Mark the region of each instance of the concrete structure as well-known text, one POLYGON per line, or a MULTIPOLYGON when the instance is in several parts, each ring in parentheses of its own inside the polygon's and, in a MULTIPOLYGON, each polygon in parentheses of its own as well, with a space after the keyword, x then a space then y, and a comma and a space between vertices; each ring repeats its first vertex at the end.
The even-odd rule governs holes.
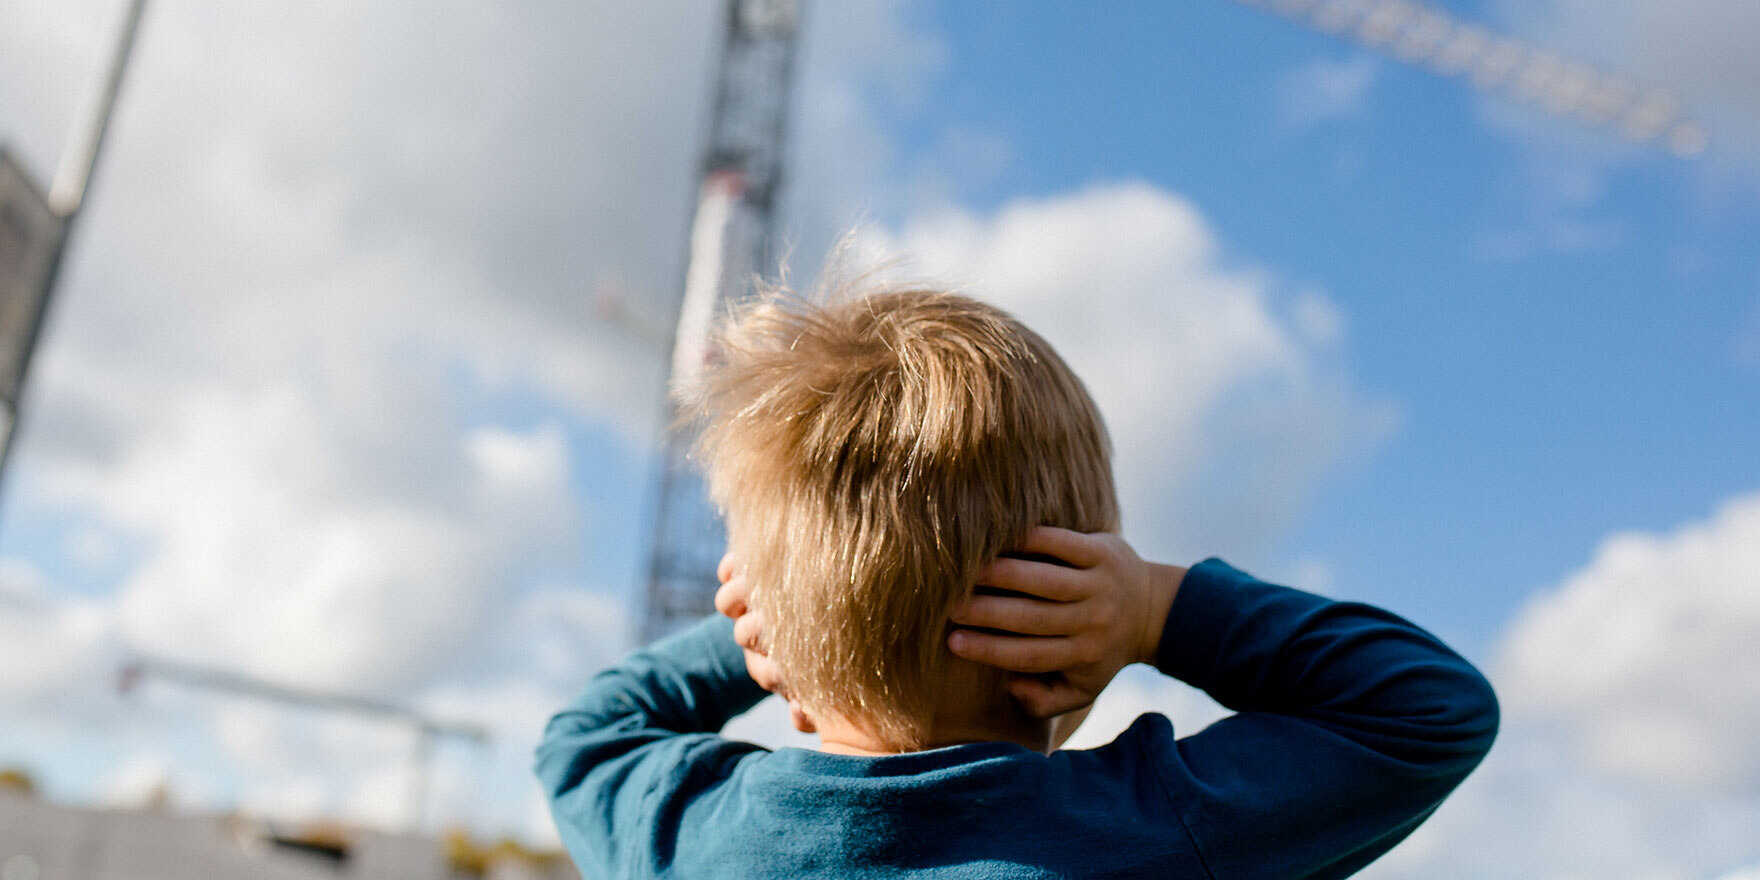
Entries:
POLYGON ((359 830, 346 831, 341 846, 314 845, 284 836, 268 823, 235 816, 183 814, 168 810, 92 809, 51 804, 23 794, 0 790, 0 880, 579 880, 567 858, 541 864, 512 858, 492 860, 482 873, 468 872, 453 863, 441 842, 428 837, 359 830))

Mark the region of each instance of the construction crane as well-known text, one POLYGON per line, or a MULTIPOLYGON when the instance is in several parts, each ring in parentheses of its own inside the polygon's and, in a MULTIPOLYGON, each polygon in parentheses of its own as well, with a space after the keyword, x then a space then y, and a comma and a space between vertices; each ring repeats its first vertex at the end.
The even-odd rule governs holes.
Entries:
POLYGON ((1593 128, 1611 129, 1632 143, 1660 145, 1681 158, 1691 157, 1706 149, 1708 138, 1703 128, 1684 113, 1678 96, 1663 88, 1642 87, 1626 77, 1499 32, 1485 25, 1460 19, 1433 4, 1408 0, 1235 0, 1243 5, 1272 11, 1322 33, 1346 38, 1368 49, 1446 77, 1462 76, 1476 89, 1535 106, 1559 118, 1593 128))
MULTIPOLYGON (((799 0, 729 0, 707 145, 690 236, 684 286, 673 344, 670 379, 673 388, 690 383, 700 372, 707 356, 707 336, 717 312, 752 292, 753 277, 772 265, 776 198, 783 172, 784 142, 800 18, 799 0)), ((724 530, 706 495, 703 479, 689 459, 694 433, 678 425, 677 411, 670 407, 665 443, 640 639, 647 643, 711 611, 715 585, 714 572, 724 541, 724 530)))
POLYGON ((4 149, 0 146, 0 476, 4 475, 19 421, 20 403, 33 354, 44 324, 72 233, 86 200, 143 14, 146 0, 126 0, 122 21, 98 90, 89 98, 74 127, 46 197, 4 149))
POLYGON ((420 831, 426 811, 435 740, 444 737, 456 738, 480 747, 490 743, 490 734, 485 728, 469 724, 438 720, 401 705, 366 697, 322 692, 271 682, 232 672, 142 657, 120 668, 117 689, 125 695, 135 690, 145 678, 150 677, 198 689, 222 692, 299 707, 379 719, 408 728, 415 735, 410 765, 407 825, 412 834, 420 831))

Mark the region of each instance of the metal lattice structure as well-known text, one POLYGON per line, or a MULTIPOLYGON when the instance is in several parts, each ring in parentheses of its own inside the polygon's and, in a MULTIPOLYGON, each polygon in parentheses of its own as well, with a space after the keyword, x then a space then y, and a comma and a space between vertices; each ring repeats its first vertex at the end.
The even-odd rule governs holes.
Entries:
MULTIPOLYGON (((671 383, 675 387, 693 382, 707 358, 707 336, 714 318, 727 304, 750 295, 755 273, 773 264, 774 206, 783 171, 783 152, 800 13, 799 0, 729 0, 711 123, 698 198, 690 235, 688 263, 673 349, 671 383)), ((724 530, 689 455, 695 436, 681 426, 673 409, 664 452, 641 637, 649 642, 711 611, 715 582, 714 571, 724 544, 724 530)))
POLYGON ((1320 32, 1349 39, 1366 48, 1447 77, 1463 77, 1476 89, 1534 105, 1553 115, 1592 128, 1606 128, 1635 143, 1660 145, 1683 159, 1701 152, 1707 145, 1706 131, 1684 113, 1679 98, 1667 89, 1642 87, 1625 77, 1456 16, 1432 4, 1413 0, 1236 0, 1242 4, 1272 11, 1320 32))

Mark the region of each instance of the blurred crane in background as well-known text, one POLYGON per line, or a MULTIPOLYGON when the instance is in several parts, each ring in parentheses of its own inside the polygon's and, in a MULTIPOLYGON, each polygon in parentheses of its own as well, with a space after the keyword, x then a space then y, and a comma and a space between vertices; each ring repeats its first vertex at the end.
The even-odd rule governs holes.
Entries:
POLYGON ((1244 5, 1272 11, 1317 31, 1345 39, 1399 61, 1447 77, 1461 77, 1478 90, 1537 107, 1557 117, 1593 128, 1610 129, 1631 142, 1660 146, 1683 158, 1698 154, 1708 145, 1705 130, 1685 114, 1679 98, 1667 89, 1643 86, 1624 76, 1460 18, 1435 5, 1414 0, 1236 0, 1244 5))
POLYGON ((86 201, 143 15, 146 0, 127 0, 122 21, 98 90, 92 94, 78 117, 49 190, 45 196, 0 144, 0 478, 5 474, 19 420, 20 404, 31 361, 45 321, 73 229, 86 201))
MULTIPOLYGON (((783 155, 800 16, 799 0, 729 0, 710 127, 692 224, 683 294, 673 344, 670 379, 673 388, 693 381, 705 362, 709 329, 718 313, 751 293, 754 276, 775 264, 775 204, 784 169, 783 155)), ((702 476, 689 460, 695 432, 678 425, 678 409, 670 407, 656 511, 641 638, 646 643, 710 612, 716 583, 714 573, 724 542, 723 526, 708 500, 702 476)))
POLYGON ((366 720, 379 720, 403 726, 411 732, 414 739, 409 768, 406 823, 409 833, 422 832, 430 788, 431 767, 435 741, 441 738, 456 738, 480 747, 491 742, 488 731, 480 726, 439 720, 396 703, 359 696, 316 691, 258 679, 232 672, 143 657, 121 668, 118 680, 118 690, 125 695, 136 690, 148 677, 197 689, 268 701, 300 709, 338 713, 366 720))

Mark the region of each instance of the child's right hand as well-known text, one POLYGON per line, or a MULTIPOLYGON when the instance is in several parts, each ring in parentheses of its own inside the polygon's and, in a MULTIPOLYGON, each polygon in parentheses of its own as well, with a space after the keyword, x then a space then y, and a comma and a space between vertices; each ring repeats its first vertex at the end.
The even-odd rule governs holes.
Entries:
POLYGON ((763 650, 761 612, 751 608, 749 602, 750 591, 738 559, 729 551, 720 561, 717 568, 717 577, 721 585, 715 595, 715 606, 720 613, 734 620, 734 639, 742 649, 748 673, 759 686, 782 697, 788 703, 792 722, 796 729, 808 733, 815 732, 815 727, 801 705, 789 694, 780 670, 763 650))
POLYGON ((1019 673, 1010 683, 1011 694, 1029 714, 1045 719, 1089 705, 1125 665, 1155 661, 1164 624, 1184 575, 1184 568, 1144 562, 1121 537, 1107 533, 1086 534, 1053 527, 1036 527, 1015 551, 1053 557, 1065 564, 1001 557, 981 571, 977 584, 1016 592, 1022 596, 975 594, 954 611, 952 621, 961 627, 949 635, 948 648, 959 657, 1019 673))

